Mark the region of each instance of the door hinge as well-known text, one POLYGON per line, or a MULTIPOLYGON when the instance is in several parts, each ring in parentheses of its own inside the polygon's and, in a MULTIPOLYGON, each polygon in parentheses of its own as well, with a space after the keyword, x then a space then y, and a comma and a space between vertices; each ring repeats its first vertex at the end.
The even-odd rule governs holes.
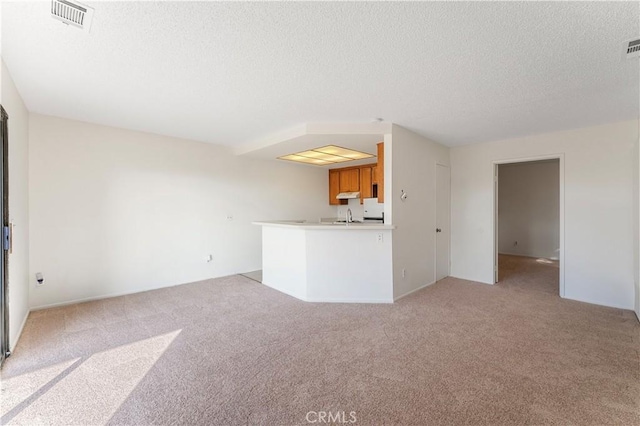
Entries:
POLYGON ((10 248, 10 227, 8 226, 3 226, 2 231, 2 246, 3 250, 8 251, 10 248))

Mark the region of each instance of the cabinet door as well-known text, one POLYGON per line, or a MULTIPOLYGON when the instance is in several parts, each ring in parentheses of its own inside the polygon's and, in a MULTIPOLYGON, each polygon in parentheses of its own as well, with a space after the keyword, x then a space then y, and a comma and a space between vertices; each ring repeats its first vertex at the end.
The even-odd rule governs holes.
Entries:
POLYGON ((360 170, 360 200, 362 205, 364 198, 372 198, 372 167, 361 167, 360 170))
POLYGON ((339 205, 341 200, 337 200, 336 197, 340 191, 340 172, 337 170, 329 170, 329 205, 339 205))
POLYGON ((378 200, 379 204, 384 202, 384 143, 382 142, 377 144, 377 158, 378 156, 377 170, 378 200))
POLYGON ((377 179, 377 166, 375 165, 371 167, 372 173, 372 184, 377 184, 378 180, 377 179))
POLYGON ((360 175, 358 167, 353 169, 343 170, 340 171, 340 192, 354 192, 360 190, 360 175))

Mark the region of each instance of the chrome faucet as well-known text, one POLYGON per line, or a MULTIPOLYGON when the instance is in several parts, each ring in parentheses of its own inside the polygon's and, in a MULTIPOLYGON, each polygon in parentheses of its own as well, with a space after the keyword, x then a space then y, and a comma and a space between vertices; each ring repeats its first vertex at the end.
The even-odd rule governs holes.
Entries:
POLYGON ((351 223, 353 222, 352 213, 351 209, 349 207, 346 212, 346 224, 351 223))

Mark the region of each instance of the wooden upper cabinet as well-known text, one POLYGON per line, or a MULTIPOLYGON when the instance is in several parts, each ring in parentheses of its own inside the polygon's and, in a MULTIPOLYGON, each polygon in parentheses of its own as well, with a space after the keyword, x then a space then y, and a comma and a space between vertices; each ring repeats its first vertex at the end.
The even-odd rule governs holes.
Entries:
MULTIPOLYGON (((336 197, 340 192, 360 192, 360 200, 362 204, 364 198, 370 198, 374 196, 373 187, 376 178, 375 175, 380 173, 376 164, 366 164, 366 165, 347 167, 338 169, 332 169, 328 171, 329 179, 329 205, 338 205, 347 204, 347 200, 337 200, 336 197)), ((378 195, 380 190, 380 185, 378 182, 378 195)))
POLYGON ((363 199, 372 197, 372 167, 360 167, 360 201, 362 205, 363 199))
POLYGON ((329 170, 329 205, 339 205, 341 200, 337 200, 336 197, 340 191, 340 170, 329 170))
POLYGON ((360 173, 358 168, 352 168, 354 169, 341 170, 339 175, 340 185, 340 192, 353 192, 360 191, 360 173))
POLYGON ((377 168, 377 174, 378 200, 379 204, 384 202, 384 168, 385 170, 384 163, 384 143, 382 142, 377 144, 377 155, 378 159, 377 168))
POLYGON ((375 165, 371 167, 372 173, 372 184, 377 184, 377 166, 375 165))

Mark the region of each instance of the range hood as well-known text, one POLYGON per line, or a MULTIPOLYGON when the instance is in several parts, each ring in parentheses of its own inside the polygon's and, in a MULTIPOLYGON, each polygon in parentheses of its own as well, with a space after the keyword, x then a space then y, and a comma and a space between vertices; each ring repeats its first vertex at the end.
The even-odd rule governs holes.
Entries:
POLYGON ((336 197, 336 199, 342 200, 343 199, 353 199, 360 198, 360 192, 341 192, 343 193, 339 193, 336 197))

